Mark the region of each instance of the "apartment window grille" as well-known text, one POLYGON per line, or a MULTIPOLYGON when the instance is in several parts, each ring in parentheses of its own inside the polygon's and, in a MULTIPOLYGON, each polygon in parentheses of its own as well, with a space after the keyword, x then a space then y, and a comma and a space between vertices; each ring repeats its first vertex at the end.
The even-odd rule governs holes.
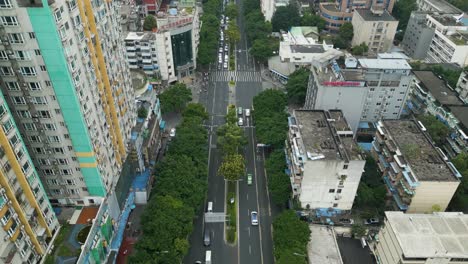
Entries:
POLYGON ((40 83, 36 82, 30 82, 28 83, 30 90, 34 91, 38 91, 41 90, 41 86, 40 83))
POLYGON ((39 50, 35 50, 35 55, 40 56, 41 55, 41 51, 39 50))
POLYGON ((17 50, 19 51, 15 51, 15 56, 17 60, 21 60, 25 61, 26 60, 30 60, 31 58, 31 57, 28 51, 27 51, 17 50))
POLYGON ((5 50, 0 50, 0 60, 8 60, 8 58, 7 54, 5 50))
POLYGON ((14 74, 13 69, 11 67, 3 66, 1 68, 0 66, 0 71, 1 75, 6 76, 13 76, 14 74))
POLYGON ((36 129, 36 127, 34 123, 23 123, 23 126, 25 130, 30 131, 35 131, 36 129))
POLYGON ((34 136, 29 136, 30 141, 35 143, 39 143, 42 142, 41 138, 40 136, 32 135, 34 136))
POLYGON ((13 124, 11 120, 12 119, 8 119, 3 125, 3 128, 6 134, 8 134, 9 131, 13 128, 13 124))
POLYGON ((55 131, 56 129, 56 128, 55 124, 51 123, 46 123, 45 126, 46 130, 55 131))
POLYGON ((17 110, 16 112, 18 116, 22 117, 23 118, 31 118, 31 115, 29 111, 27 110, 17 110))
POLYGON ((24 43, 24 38, 22 34, 20 33, 12 33, 8 34, 8 36, 10 43, 16 44, 20 44, 24 43))
POLYGON ((12 5, 10 0, 0 0, 0 9, 5 9, 12 8, 12 5))
POLYGON ((38 96, 40 97, 32 97, 32 100, 33 104, 43 105, 47 104, 47 100, 46 97, 38 96))
POLYGON ((16 26, 18 25, 18 21, 16 17, 14 16, 1 16, 0 19, 1 23, 5 26, 16 26))
POLYGON ((12 100, 15 105, 22 105, 26 104, 26 99, 24 97, 20 96, 14 96, 13 95, 12 100))
POLYGON ((35 39, 36 37, 35 38, 35 33, 33 32, 29 32, 28 34, 30 39, 35 39))
POLYGON ((10 141, 10 145, 13 147, 15 147, 20 141, 18 136, 16 135, 18 134, 14 134, 10 140, 8 141, 10 141))
POLYGON ((59 154, 64 154, 64 152, 63 148, 59 147, 55 147, 57 148, 54 148, 54 153, 59 154))
POLYGON ((51 116, 49 111, 45 110, 42 110, 38 111, 38 116, 41 118, 50 118, 51 116))
POLYGON ((10 91, 16 91, 20 90, 19 84, 16 82, 6 82, 7 89, 10 91))
POLYGON ((48 136, 48 141, 54 143, 60 142, 60 137, 58 136, 48 136))
POLYGON ((55 174, 54 170, 50 169, 44 169, 43 171, 45 175, 55 175, 55 174))
POLYGON ((22 74, 26 76, 36 76, 37 74, 36 69, 33 67, 21 67, 20 69, 22 74))

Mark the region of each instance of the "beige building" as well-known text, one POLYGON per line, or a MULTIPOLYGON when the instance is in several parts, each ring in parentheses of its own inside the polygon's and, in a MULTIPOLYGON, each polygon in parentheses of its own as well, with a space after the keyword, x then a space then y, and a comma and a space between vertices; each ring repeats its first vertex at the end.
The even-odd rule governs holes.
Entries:
POLYGON ((445 156, 432 144, 432 140, 426 132, 426 128, 417 120, 387 120, 378 122, 376 134, 371 153, 377 162, 388 191, 393 197, 398 208, 409 213, 426 213, 438 210, 445 211, 460 183, 461 176, 452 163, 448 162, 445 156))
POLYGON ((431 214, 407 214, 395 211, 396 212, 385 212, 386 217, 384 226, 380 231, 378 236, 379 238, 373 247, 379 264, 431 264, 468 263, 468 215, 457 212, 439 212, 431 214))
POLYGON ((369 46, 369 53, 377 53, 389 51, 392 45, 397 28, 399 22, 385 10, 382 14, 376 14, 371 11, 372 10, 358 9, 353 13, 352 23, 354 30, 354 36, 352 41, 352 45, 355 46, 365 43, 369 46))

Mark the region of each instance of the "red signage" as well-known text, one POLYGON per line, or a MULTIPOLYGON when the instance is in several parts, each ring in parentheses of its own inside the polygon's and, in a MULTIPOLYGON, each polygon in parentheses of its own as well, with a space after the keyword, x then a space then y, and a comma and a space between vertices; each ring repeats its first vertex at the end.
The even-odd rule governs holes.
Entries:
POLYGON ((167 24, 158 28, 157 30, 159 31, 163 31, 170 30, 170 29, 180 27, 184 25, 189 24, 193 21, 193 17, 188 17, 190 18, 185 18, 181 20, 167 24))
POLYGON ((325 86, 362 86, 362 84, 361 82, 345 81, 326 81, 322 83, 325 86))

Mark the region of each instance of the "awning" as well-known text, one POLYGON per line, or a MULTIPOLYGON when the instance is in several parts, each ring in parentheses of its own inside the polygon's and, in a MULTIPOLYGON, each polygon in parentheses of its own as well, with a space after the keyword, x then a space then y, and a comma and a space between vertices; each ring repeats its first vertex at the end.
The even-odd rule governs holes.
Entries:
POLYGON ((160 125, 160 129, 163 130, 165 129, 166 122, 163 120, 161 120, 160 125))

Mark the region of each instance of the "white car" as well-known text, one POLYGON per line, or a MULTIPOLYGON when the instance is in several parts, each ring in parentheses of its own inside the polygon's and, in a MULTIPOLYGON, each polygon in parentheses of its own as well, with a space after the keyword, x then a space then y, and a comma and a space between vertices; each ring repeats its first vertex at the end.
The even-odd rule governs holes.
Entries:
POLYGON ((224 62, 223 67, 225 69, 229 68, 228 67, 228 63, 226 62, 224 62))
POLYGON ((243 118, 239 118, 238 120, 238 124, 239 126, 243 126, 243 118))
POLYGON ((257 224, 258 226, 258 213, 256 211, 252 211, 251 214, 251 224, 256 226, 257 224))
POLYGON ((224 49, 225 52, 226 50, 226 53, 229 49, 228 45, 226 45, 224 49))
POLYGON ((170 132, 169 136, 170 134, 170 137, 175 137, 176 133, 176 128, 171 128, 170 132))
POLYGON ((227 55, 226 53, 224 57, 225 61, 228 61, 229 59, 228 53, 227 55))
POLYGON ((219 53, 222 54, 223 52, 223 48, 221 46, 219 49, 219 53))
POLYGON ((250 116, 250 109, 245 109, 245 114, 247 117, 250 116))

